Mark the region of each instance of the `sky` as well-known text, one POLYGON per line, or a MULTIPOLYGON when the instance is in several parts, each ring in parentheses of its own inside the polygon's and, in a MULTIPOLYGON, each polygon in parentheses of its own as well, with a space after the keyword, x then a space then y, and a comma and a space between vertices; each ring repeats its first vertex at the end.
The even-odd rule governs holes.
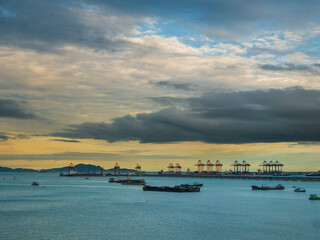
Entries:
POLYGON ((278 161, 284 164, 284 171, 320 171, 320 1, 316 0, 254 0, 164 0, 160 1, 124 0, 55 0, 0 0, 0 165, 14 168, 21 167, 38 169, 58 167, 81 163, 100 165, 106 168, 112 168, 116 162, 123 168, 133 168, 139 162, 143 170, 163 170, 171 163, 180 163, 184 172, 188 168, 196 170, 194 164, 200 159, 205 162, 219 160, 223 165, 223 170, 229 170, 235 160, 249 162, 253 171, 259 169, 262 161, 278 161))

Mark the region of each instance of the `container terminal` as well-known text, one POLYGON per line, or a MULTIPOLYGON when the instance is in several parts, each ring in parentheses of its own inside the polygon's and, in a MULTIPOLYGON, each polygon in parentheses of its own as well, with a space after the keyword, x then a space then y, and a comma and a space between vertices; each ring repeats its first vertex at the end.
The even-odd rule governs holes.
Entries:
POLYGON ((202 178, 227 179, 241 179, 264 180, 276 180, 299 181, 320 181, 320 172, 304 173, 299 172, 295 173, 284 172, 283 169, 284 165, 278 161, 272 162, 263 161, 260 165, 263 168, 251 173, 249 169, 251 165, 245 161, 240 162, 236 160, 230 165, 233 169, 223 172, 222 169, 223 165, 218 159, 213 163, 209 160, 205 162, 198 160, 194 166, 196 167, 195 171, 191 171, 189 167, 184 173, 182 170, 182 166, 178 163, 174 164, 170 162, 167 167, 167 171, 161 170, 157 172, 148 172, 142 171, 142 166, 138 163, 135 168, 129 171, 127 169, 121 170, 120 166, 117 162, 112 169, 104 170, 102 167, 100 171, 90 172, 77 172, 71 162, 67 173, 60 173, 60 177, 98 177, 137 176, 160 177, 179 177, 202 178))

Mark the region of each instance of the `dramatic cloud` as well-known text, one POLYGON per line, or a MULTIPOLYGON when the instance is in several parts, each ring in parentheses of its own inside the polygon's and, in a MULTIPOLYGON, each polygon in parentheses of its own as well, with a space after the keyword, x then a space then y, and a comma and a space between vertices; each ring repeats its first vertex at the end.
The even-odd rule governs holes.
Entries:
POLYGON ((74 125, 62 132, 58 132, 50 135, 69 138, 89 138, 106 140, 111 142, 137 140, 143 143, 152 142, 156 143, 186 141, 200 141, 212 143, 240 143, 271 142, 320 141, 320 90, 307 90, 300 88, 291 88, 282 90, 251 91, 209 94, 202 97, 181 99, 185 106, 184 110, 173 108, 168 108, 155 113, 130 115, 114 119, 112 123, 95 123, 89 122, 78 125, 74 125))
POLYGON ((13 100, 5 99, 0 99, 0 118, 8 118, 27 119, 33 119, 37 118, 35 115, 27 112, 22 108, 22 104, 19 102, 13 100))

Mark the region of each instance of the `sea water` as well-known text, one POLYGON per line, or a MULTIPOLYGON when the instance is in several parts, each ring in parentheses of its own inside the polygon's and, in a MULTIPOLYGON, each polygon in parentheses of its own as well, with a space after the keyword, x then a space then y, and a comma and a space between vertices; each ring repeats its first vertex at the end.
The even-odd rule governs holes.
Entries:
POLYGON ((173 186, 179 184, 192 183, 196 181, 204 184, 199 193, 150 192, 142 190, 142 186, 126 186, 114 183, 108 183, 108 177, 91 177, 87 180, 83 177, 60 177, 56 174, 24 173, 0 173, 0 239, 65 239, 150 239, 154 240, 161 239, 213 239, 217 240, 240 239, 276 239, 320 239, 320 201, 308 201, 309 194, 320 194, 320 182, 306 182, 249 180, 149 177, 145 178, 147 184, 160 186, 164 185, 173 186), (274 186, 279 183, 283 184, 287 188, 282 191, 251 191, 251 185, 265 185, 274 186), (307 193, 300 193, 294 192, 293 186, 306 188, 307 193), (39 182, 40 186, 30 186, 33 181, 39 182))

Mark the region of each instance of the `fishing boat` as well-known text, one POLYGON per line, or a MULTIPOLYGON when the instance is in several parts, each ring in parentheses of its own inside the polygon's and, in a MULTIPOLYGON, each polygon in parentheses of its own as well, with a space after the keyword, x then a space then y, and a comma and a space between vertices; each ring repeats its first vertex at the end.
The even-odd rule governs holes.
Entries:
POLYGON ((38 186, 40 184, 38 182, 34 182, 30 185, 34 186, 38 186))
POLYGON ((262 185, 261 187, 255 186, 257 185, 252 185, 252 190, 284 190, 285 188, 282 184, 278 184, 278 185, 274 187, 270 187, 265 185, 262 185))
POLYGON ((153 186, 147 185, 143 187, 143 191, 154 191, 171 192, 200 192, 200 187, 189 185, 190 186, 177 185, 173 187, 166 186, 162 186, 158 187, 159 186, 153 186))
POLYGON ((305 192, 307 191, 303 188, 295 188, 294 192, 305 192))
POLYGON ((311 194, 309 198, 309 200, 320 200, 320 197, 316 196, 318 195, 312 194, 311 194))

